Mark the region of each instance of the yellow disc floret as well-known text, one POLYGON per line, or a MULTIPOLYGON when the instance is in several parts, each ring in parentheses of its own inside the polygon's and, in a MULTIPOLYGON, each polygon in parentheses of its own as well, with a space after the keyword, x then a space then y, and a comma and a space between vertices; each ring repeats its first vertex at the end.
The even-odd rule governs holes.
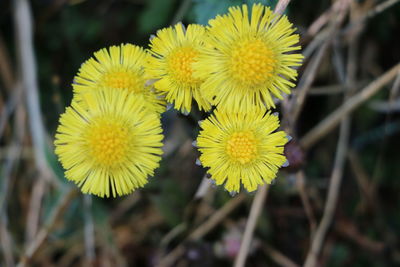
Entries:
POLYGON ((275 68, 276 60, 274 55, 271 49, 261 40, 248 40, 241 43, 236 47, 232 51, 231 65, 232 75, 238 82, 248 86, 256 86, 265 82, 272 76, 275 68))
POLYGON ((245 164, 249 162, 255 158, 257 152, 256 141, 253 133, 249 131, 242 132, 234 132, 227 142, 226 149, 227 153, 231 158, 232 160, 240 162, 241 164, 245 164))
POLYGON ((201 80, 193 78, 193 72, 192 65, 196 60, 197 55, 198 57, 198 52, 194 49, 189 46, 187 47, 182 47, 177 49, 173 52, 167 57, 169 71, 174 78, 178 81, 190 85, 194 86, 201 84, 201 80))
POLYGON ((105 74, 101 83, 103 86, 116 89, 125 89, 129 91, 130 92, 137 93, 141 93, 145 88, 145 80, 142 78, 138 77, 138 75, 134 73, 126 71, 127 70, 122 70, 120 71, 111 71, 105 74))
POLYGON ((129 144, 129 136, 128 129, 121 123, 117 121, 112 121, 105 118, 99 118, 99 121, 94 123, 93 126, 89 127, 87 134, 88 147, 91 155, 96 162, 96 163, 109 166, 115 166, 119 163, 123 162, 126 157, 129 144))

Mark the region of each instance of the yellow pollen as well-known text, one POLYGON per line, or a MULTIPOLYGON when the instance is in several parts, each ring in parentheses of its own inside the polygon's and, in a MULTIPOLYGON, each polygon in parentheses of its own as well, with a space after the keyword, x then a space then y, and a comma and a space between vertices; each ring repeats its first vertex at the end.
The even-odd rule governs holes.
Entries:
POLYGON ((256 86, 264 83, 272 76, 277 62, 271 49, 262 40, 257 39, 240 42, 232 51, 231 66, 232 76, 238 81, 247 86, 256 86))
POLYGON ((254 159, 257 153, 256 141, 253 133, 248 131, 238 132, 233 133, 227 142, 226 146, 226 150, 227 154, 231 157, 231 159, 240 163, 245 164, 249 162, 254 159))
POLYGON ((190 86, 194 86, 200 82, 200 80, 193 77, 193 71, 192 64, 197 61, 196 58, 198 55, 197 51, 191 47, 180 47, 171 53, 168 57, 168 65, 169 71, 174 78, 179 82, 186 84, 190 86))
POLYGON ((129 143, 128 136, 128 129, 119 122, 109 122, 111 121, 104 118, 102 119, 89 128, 87 133, 88 147, 91 155, 95 162, 101 165, 108 166, 114 166, 117 164, 122 162, 126 157, 129 143))
POLYGON ((144 80, 142 79, 135 73, 124 70, 120 70, 122 71, 114 71, 104 74, 103 81, 103 85, 110 88, 122 89, 126 89, 134 93, 139 93, 143 90, 144 86, 144 80))

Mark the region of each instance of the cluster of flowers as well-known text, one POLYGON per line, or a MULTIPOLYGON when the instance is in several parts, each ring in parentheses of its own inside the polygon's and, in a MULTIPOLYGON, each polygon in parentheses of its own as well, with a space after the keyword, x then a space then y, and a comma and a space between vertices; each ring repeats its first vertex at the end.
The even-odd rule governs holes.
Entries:
POLYGON ((301 65, 303 56, 297 53, 299 38, 287 17, 275 14, 266 6, 255 4, 249 9, 246 5, 230 8, 228 13, 210 20, 208 26, 188 25, 186 29, 182 24, 160 30, 150 41, 150 48, 146 50, 132 44, 123 44, 98 51, 82 65, 73 82, 74 97, 71 104, 61 116, 55 139, 56 152, 65 170, 66 178, 75 182, 84 193, 91 193, 102 197, 125 195, 146 184, 148 176, 153 175, 161 160, 163 135, 160 120, 161 113, 165 111, 167 102, 173 104, 175 108, 185 114, 191 112, 192 102, 197 104, 199 109, 208 112, 213 110, 213 114, 199 124, 201 128, 197 141, 197 146, 201 154, 200 161, 217 185, 223 185, 228 192, 239 192, 242 183, 246 191, 254 191, 260 185, 272 182, 278 170, 286 161, 283 151, 288 139, 284 131, 276 131, 279 126, 279 119, 268 110, 275 107, 273 98, 282 99, 282 92, 288 94, 298 73, 293 67, 301 65))

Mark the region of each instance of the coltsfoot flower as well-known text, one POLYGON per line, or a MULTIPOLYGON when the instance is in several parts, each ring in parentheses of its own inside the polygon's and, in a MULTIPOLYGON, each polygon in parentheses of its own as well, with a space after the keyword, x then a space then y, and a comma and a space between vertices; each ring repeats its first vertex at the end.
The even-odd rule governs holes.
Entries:
POLYGON ((299 43, 299 35, 294 33, 295 29, 285 16, 274 14, 269 8, 259 4, 254 4, 249 15, 247 4, 240 7, 231 7, 226 15, 219 16, 209 21, 207 45, 202 47, 202 52, 194 66, 195 76, 204 80, 200 88, 205 98, 214 99, 213 103, 221 109, 233 111, 247 111, 254 106, 271 108, 275 106, 272 96, 282 99, 282 92, 289 94, 290 88, 294 86, 293 82, 297 76, 297 72, 293 67, 301 65, 303 57, 300 53, 293 53, 301 48, 295 45, 299 43))
POLYGON ((138 46, 130 44, 122 44, 119 46, 112 46, 107 49, 105 48, 94 53, 94 56, 83 63, 77 75, 74 79, 73 87, 75 95, 78 101, 82 98, 82 94, 101 88, 110 88, 118 90, 126 90, 143 101, 146 107, 159 113, 165 111, 166 102, 160 95, 155 92, 153 88, 146 83, 144 72, 144 65, 150 55, 142 48, 138 46))
POLYGON ((148 64, 146 66, 146 73, 149 79, 155 79, 154 87, 160 91, 166 94, 167 101, 174 104, 176 109, 186 113, 191 112, 192 98, 197 102, 199 109, 207 111, 211 109, 210 103, 202 95, 199 88, 204 80, 193 77, 193 65, 199 56, 200 49, 203 45, 204 38, 206 32, 204 26, 191 24, 185 30, 183 24, 177 24, 173 27, 165 28, 158 31, 156 36, 150 40, 150 52, 153 56, 149 58, 148 64))
POLYGON ((286 133, 283 131, 274 132, 279 126, 279 122, 278 117, 267 112, 261 109, 253 109, 253 111, 248 113, 242 112, 237 113, 227 112, 217 109, 214 114, 201 123, 201 130, 197 139, 197 144, 198 148, 201 153, 200 160, 203 166, 208 167, 208 172, 217 185, 224 184, 225 189, 232 193, 239 192, 241 183, 248 192, 256 190, 258 186, 266 183, 270 183, 276 176, 278 169, 287 162, 283 154, 284 150, 284 146, 288 141, 286 133))
POLYGON ((102 197, 111 195, 114 197, 128 194, 147 183, 147 177, 154 174, 154 170, 158 167, 162 152, 161 148, 163 136, 159 116, 154 112, 150 112, 137 97, 131 94, 126 90, 96 89, 84 96, 92 99, 84 105, 80 102, 73 101, 71 105, 60 118, 60 123, 55 138, 56 153, 62 165, 66 169, 65 174, 67 179, 75 182, 81 189, 83 193, 90 193, 102 197))

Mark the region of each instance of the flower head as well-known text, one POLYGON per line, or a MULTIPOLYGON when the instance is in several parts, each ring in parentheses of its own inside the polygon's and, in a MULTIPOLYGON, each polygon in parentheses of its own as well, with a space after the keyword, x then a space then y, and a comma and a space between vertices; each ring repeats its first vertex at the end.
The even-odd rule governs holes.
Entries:
POLYGON ((146 107, 159 113, 165 111, 165 102, 160 95, 156 94, 152 88, 146 84, 146 80, 144 74, 144 64, 150 55, 141 47, 130 44, 123 44, 119 46, 112 46, 108 49, 102 49, 94 53, 94 56, 82 64, 78 74, 74 79, 73 88, 78 101, 81 96, 89 91, 101 88, 110 88, 118 90, 126 90, 143 101, 146 107))
POLYGON ((287 17, 274 14, 269 8, 259 4, 254 4, 251 9, 250 16, 247 5, 230 8, 228 14, 217 17, 209 22, 207 42, 209 46, 204 46, 198 60, 194 65, 195 76, 205 80, 200 89, 206 99, 214 99, 213 104, 225 109, 233 111, 247 111, 254 106, 271 108, 275 106, 271 95, 282 100, 282 92, 289 94, 290 88, 294 86, 293 80, 297 78, 297 71, 292 68, 301 64, 303 56, 292 51, 300 50, 300 46, 293 46, 298 43, 299 38, 287 17))
POLYGON ((282 131, 274 132, 279 126, 279 121, 277 117, 260 109, 253 109, 253 111, 248 113, 232 113, 217 109, 214 114, 201 123, 201 130, 197 139, 197 145, 201 153, 200 160, 202 165, 209 168, 208 172, 217 185, 225 183, 224 188, 230 192, 239 192, 241 183, 247 191, 251 192, 257 189, 258 185, 269 183, 274 179, 279 168, 287 161, 283 154, 284 150, 284 146, 288 141, 286 133, 282 131))
POLYGON ((102 197, 107 196, 125 195, 147 183, 147 177, 154 174, 154 170, 158 167, 162 152, 161 148, 163 136, 159 117, 155 112, 151 112, 143 106, 142 101, 125 90, 99 89, 85 95, 93 99, 84 105, 79 102, 73 101, 71 105, 60 118, 60 123, 55 138, 56 153, 65 170, 66 178, 76 183, 84 193, 90 193, 102 197))
POLYGON ((203 80, 193 77, 193 63, 196 62, 205 37, 205 28, 200 25, 189 25, 185 31, 183 24, 177 24, 173 27, 165 28, 157 32, 157 36, 150 40, 150 53, 154 56, 149 58, 148 64, 146 66, 146 72, 149 78, 158 80, 154 84, 155 88, 166 94, 166 99, 175 105, 176 109, 186 112, 190 112, 192 104, 192 97, 197 103, 199 108, 208 111, 211 107, 210 103, 201 95, 200 89, 203 80))

